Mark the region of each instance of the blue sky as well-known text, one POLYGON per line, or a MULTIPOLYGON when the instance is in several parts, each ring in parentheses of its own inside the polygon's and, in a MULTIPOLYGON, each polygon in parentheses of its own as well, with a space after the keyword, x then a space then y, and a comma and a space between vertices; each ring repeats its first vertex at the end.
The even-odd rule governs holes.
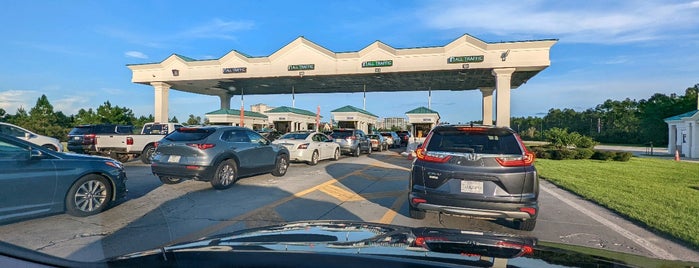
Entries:
MULTIPOLYGON (((215 59, 234 49, 253 56, 268 56, 300 35, 335 52, 357 51, 377 40, 397 48, 442 46, 467 33, 487 42, 551 39, 560 39, 551 49, 551 66, 512 93, 512 116, 540 116, 552 108, 588 109, 608 99, 648 99, 653 93, 684 94, 685 89, 699 83, 699 1, 355 1, 171 1, 17 1, 0 9, 0 59, 0 107, 13 115, 19 107, 32 108, 38 97, 45 93, 56 109, 74 115, 81 108, 96 108, 106 101, 131 108, 137 116, 153 114, 153 87, 130 83, 131 73, 126 64, 159 62, 174 53, 197 59, 215 59)), ((440 113, 442 120, 454 123, 481 119, 480 91, 432 91, 432 108, 440 113)), ((427 92, 399 93, 367 93, 367 110, 381 117, 404 116, 405 112, 420 106, 427 106, 427 92)), ((170 115, 185 121, 189 114, 200 116, 219 108, 219 98, 171 90, 170 95, 170 115)), ((296 94, 296 107, 312 111, 320 104, 324 118, 330 118, 330 110, 347 105, 363 107, 362 94, 296 94)), ((265 103, 272 106, 291 106, 291 95, 265 96, 245 96, 245 104, 265 103)), ((232 99, 232 107, 239 107, 240 97, 232 99)))

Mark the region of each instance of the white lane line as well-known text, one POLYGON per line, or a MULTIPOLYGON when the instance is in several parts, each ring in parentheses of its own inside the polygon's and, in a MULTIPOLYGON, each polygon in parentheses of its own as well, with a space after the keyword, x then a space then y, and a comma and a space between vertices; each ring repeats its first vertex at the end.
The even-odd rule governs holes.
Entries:
POLYGON ((635 234, 612 222, 589 210, 579 205, 573 201, 558 194, 540 184, 540 188, 549 194, 595 220, 636 243, 650 252, 660 258, 671 260, 678 260, 674 255, 659 247, 647 240, 635 234))

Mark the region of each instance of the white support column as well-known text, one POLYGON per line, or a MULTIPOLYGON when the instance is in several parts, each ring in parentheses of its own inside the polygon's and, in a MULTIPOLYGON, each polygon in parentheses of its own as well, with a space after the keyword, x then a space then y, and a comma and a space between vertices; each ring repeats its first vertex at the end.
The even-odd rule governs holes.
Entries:
POLYGON ((689 136, 689 148, 688 157, 691 158, 699 158, 699 130, 696 122, 689 122, 688 134, 689 136))
POLYGON ((668 130, 669 130, 668 136, 669 140, 668 145, 668 153, 672 155, 674 155, 675 151, 677 148, 676 146, 677 142, 677 128, 675 124, 669 124, 668 130))
POLYGON ((151 82, 151 84, 154 88, 154 118, 156 122, 168 122, 169 118, 168 109, 168 102, 170 85, 166 83, 160 82, 151 82))
POLYGON ((482 93, 482 119, 483 125, 492 125, 493 113, 493 94, 494 88, 486 87, 482 88, 479 89, 482 93))
POLYGON ((515 68, 502 68, 500 69, 493 69, 491 73, 495 76, 496 82, 496 125, 510 127, 510 107, 511 103, 510 101, 511 79, 512 74, 515 70, 515 68))
POLYGON ((220 109, 230 109, 230 102, 233 95, 228 93, 224 93, 220 95, 219 94, 220 102, 220 109))

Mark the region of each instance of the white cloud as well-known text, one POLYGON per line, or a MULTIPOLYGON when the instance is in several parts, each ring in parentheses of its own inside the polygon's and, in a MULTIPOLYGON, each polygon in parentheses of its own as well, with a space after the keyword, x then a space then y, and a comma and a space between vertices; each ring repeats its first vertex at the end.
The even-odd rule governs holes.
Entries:
POLYGON ((40 94, 38 91, 28 90, 9 90, 0 92, 0 108, 4 109, 8 114, 15 114, 18 108, 22 107, 28 112, 34 105, 40 94))
POLYGON ((125 51, 125 56, 135 58, 143 59, 147 59, 148 57, 147 55, 141 52, 137 51, 127 51, 126 53, 125 51))
POLYGON ((561 42, 592 43, 623 43, 676 38, 678 34, 685 35, 693 35, 699 26, 699 1, 683 3, 668 3, 660 1, 631 1, 622 3, 605 1, 573 2, 547 1, 437 1, 431 3, 418 13, 428 27, 440 29, 458 29, 466 32, 489 33, 501 36, 510 36, 531 35, 548 38, 560 38, 561 42))

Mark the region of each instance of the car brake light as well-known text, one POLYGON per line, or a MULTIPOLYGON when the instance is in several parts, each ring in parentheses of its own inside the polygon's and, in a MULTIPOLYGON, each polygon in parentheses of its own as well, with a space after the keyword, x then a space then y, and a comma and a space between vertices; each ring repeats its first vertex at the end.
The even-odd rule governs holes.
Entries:
POLYGON ((96 138, 95 140, 96 134, 85 134, 83 137, 83 144, 96 144, 96 138))
POLYGON ((507 167, 530 166, 533 164, 535 158, 534 154, 529 152, 525 152, 525 154, 521 156, 517 157, 496 157, 495 160, 502 166, 507 167))
POLYGON ((411 201, 412 204, 426 203, 427 201, 426 199, 420 198, 412 198, 411 201))
POLYGON ((424 247, 426 247, 426 243, 429 241, 448 241, 448 239, 444 237, 439 237, 421 236, 417 236, 415 240, 414 239, 415 246, 424 247))
POLYGON ((521 250, 519 254, 515 257, 518 257, 526 255, 532 255, 534 251, 533 247, 532 246, 516 243, 504 241, 498 241, 495 246, 506 248, 510 248, 519 249, 521 250))
POLYGON ((305 144, 301 144, 296 148, 299 149, 307 149, 309 145, 309 143, 303 143, 305 144))
POLYGON ((418 148, 415 152, 418 159, 423 161, 440 163, 444 163, 450 160, 453 157, 450 155, 437 153, 429 152, 424 148, 418 148))
POLYGON ((133 138, 131 137, 127 137, 126 140, 126 144, 129 145, 133 145, 133 138))
POLYGON ((197 148, 201 150, 204 150, 215 147, 215 144, 198 144, 190 143, 186 145, 188 146, 197 148))
POLYGON ((524 208, 520 208, 519 211, 529 213, 527 214, 534 216, 532 215, 536 215, 536 208, 528 207, 522 207, 524 208))

